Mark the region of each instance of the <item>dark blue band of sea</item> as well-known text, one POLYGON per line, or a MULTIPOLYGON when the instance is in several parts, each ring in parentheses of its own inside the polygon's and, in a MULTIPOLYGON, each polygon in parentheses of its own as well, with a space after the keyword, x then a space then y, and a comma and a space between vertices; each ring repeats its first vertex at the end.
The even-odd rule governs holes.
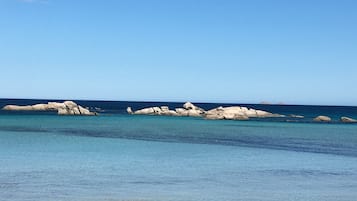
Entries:
MULTIPOLYGON (((194 104, 206 110, 212 109, 221 106, 225 107, 228 106, 242 106, 262 110, 287 116, 287 118, 271 118, 253 119, 256 121, 268 121, 307 122, 311 122, 314 117, 321 115, 332 117, 332 123, 338 123, 341 116, 344 116, 353 118, 357 118, 357 106, 328 106, 306 105, 290 105, 268 104, 222 103, 200 103, 194 102, 194 104), (300 115, 305 117, 303 118, 289 118, 289 115, 300 115)), ((136 110, 148 107, 159 106, 168 106, 172 109, 182 107, 184 102, 154 102, 146 101, 148 102, 130 101, 107 101, 85 100, 72 100, 81 105, 87 107, 93 110, 96 109, 100 109, 100 114, 127 114, 126 108, 131 106, 133 110, 136 110)), ((50 101, 54 101, 61 102, 66 100, 34 99, 0 99, 0 108, 8 104, 21 105, 29 105, 41 103, 46 103, 50 101)), ((0 114, 17 114, 21 113, 28 114, 39 114, 39 112, 18 112, 0 111, 0 114)), ((52 112, 41 112, 51 114, 52 112)))
MULTIPOLYGON (((304 152, 345 156, 352 157, 357 157, 357 132, 352 137, 350 131, 346 133, 341 133, 341 136, 336 132, 329 133, 327 137, 316 139, 316 133, 311 133, 309 137, 299 135, 298 128, 288 128, 282 132, 278 126, 264 126, 224 124, 227 127, 239 127, 239 129, 232 133, 219 133, 220 129, 208 131, 195 128, 186 128, 179 132, 177 127, 169 130, 165 127, 160 131, 153 129, 138 129, 130 130, 117 128, 111 129, 74 128, 41 128, 41 126, 30 127, 18 126, 0 126, 0 131, 11 132, 24 132, 56 134, 71 136, 76 136, 100 138, 117 138, 121 139, 151 141, 174 143, 205 144, 229 146, 247 147, 300 152, 304 152), (271 132, 276 132, 275 135, 266 135, 271 132), (261 130, 268 130, 267 133, 263 131, 261 130)), ((132 126, 141 126, 139 124, 132 126)))

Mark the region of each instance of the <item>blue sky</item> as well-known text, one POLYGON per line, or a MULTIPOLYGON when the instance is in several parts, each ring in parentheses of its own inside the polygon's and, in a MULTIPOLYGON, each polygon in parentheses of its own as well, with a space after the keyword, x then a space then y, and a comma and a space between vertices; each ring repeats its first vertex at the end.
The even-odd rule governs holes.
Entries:
POLYGON ((36 0, 0 0, 0 98, 42 98, 75 99, 176 101, 252 103, 267 101, 272 103, 342 105, 357 105, 357 1, 337 0, 333 1, 325 0, 268 1, 264 0, 240 1, 177 0, 169 1, 108 0, 104 1, 36 0))

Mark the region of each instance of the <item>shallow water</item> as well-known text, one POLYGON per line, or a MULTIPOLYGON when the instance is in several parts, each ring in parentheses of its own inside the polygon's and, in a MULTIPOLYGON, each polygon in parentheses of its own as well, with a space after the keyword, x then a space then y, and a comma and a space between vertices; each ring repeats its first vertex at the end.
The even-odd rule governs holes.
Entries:
POLYGON ((51 200, 77 200, 81 201, 114 200, 187 200, 290 201, 331 201, 348 201, 355 200, 357 196, 357 124, 322 124, 248 121, 211 121, 194 118, 146 116, 134 116, 119 114, 106 115, 95 117, 76 117, 49 115, 15 115, 1 114, 0 119, 0 197, 2 201, 51 200))

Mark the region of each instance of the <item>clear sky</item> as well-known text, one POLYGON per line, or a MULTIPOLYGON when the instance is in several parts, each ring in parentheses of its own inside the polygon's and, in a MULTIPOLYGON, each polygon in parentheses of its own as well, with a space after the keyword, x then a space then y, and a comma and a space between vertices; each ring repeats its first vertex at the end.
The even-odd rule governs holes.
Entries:
POLYGON ((129 100, 256 103, 267 101, 272 103, 283 102, 289 104, 357 105, 357 1, 353 0, 283 0, 279 1, 259 0, 232 1, 186 0, 159 1, 153 0, 81 0, 0 0, 0 98, 31 98, 129 100))

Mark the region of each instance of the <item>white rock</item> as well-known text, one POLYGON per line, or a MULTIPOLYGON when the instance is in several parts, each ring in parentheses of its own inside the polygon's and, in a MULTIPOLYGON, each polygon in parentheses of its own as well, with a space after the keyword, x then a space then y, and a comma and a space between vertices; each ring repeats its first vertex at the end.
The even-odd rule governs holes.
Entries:
POLYGON ((128 114, 133 114, 132 108, 131 107, 127 107, 127 110, 126 110, 128 114))
POLYGON ((246 116, 251 117, 258 117, 256 110, 252 109, 249 109, 245 112, 246 116))
POLYGON ((199 110, 195 110, 191 109, 192 110, 188 110, 188 116, 193 117, 198 117, 203 116, 200 114, 202 114, 199 110))
POLYGON ((244 115, 235 115, 234 118, 234 120, 247 120, 250 118, 244 115))
POLYGON ((161 106, 160 108, 162 112, 164 112, 169 111, 169 107, 167 106, 161 106))
POLYGON ((188 116, 188 110, 187 110, 183 108, 176 108, 175 110, 178 115, 181 116, 188 116))
POLYGON ((48 108, 47 104, 34 104, 36 105, 32 105, 32 110, 37 111, 44 111, 48 110, 48 108))
POLYGON ((271 113, 264 111, 260 110, 256 110, 256 113, 258 117, 266 117, 271 116, 271 113))
POLYGON ((7 105, 2 108, 3 110, 18 111, 29 111, 33 110, 32 106, 23 106, 11 105, 7 105))
POLYGON ((53 102, 49 102, 46 104, 38 104, 26 106, 7 105, 2 109, 6 110, 10 110, 35 111, 57 111, 59 115, 95 115, 97 114, 89 111, 89 110, 82 107, 78 105, 72 101, 66 101, 62 103, 53 102))
POLYGON ((278 117, 278 115, 277 114, 273 114, 265 111, 252 109, 249 109, 245 107, 233 106, 229 107, 220 107, 213 109, 209 110, 206 112, 206 116, 213 116, 209 118, 214 118, 214 115, 218 115, 219 120, 223 115, 224 119, 235 119, 242 120, 249 119, 249 117, 278 117))
POLYGON ((241 110, 244 112, 248 111, 248 108, 246 107, 241 107, 241 110))
POLYGON ((61 115, 69 115, 69 110, 68 112, 67 108, 59 108, 58 110, 58 114, 61 115))
POLYGON ((330 122, 331 120, 331 118, 327 116, 319 116, 315 118, 314 117, 313 121, 320 122, 330 122))
POLYGON ((183 106, 183 108, 176 108, 175 111, 169 110, 168 106, 155 107, 151 108, 147 108, 140 110, 134 112, 134 114, 153 114, 157 115, 180 116, 203 117, 207 119, 220 119, 241 120, 245 120, 251 117, 281 117, 282 115, 275 114, 265 111, 261 110, 257 110, 245 107, 234 106, 228 107, 220 107, 216 108, 206 111, 200 108, 189 102, 186 102, 183 106))
POLYGON ((80 115, 81 114, 79 108, 77 107, 75 107, 70 110, 74 112, 72 113, 75 115, 80 115))
POLYGON ((75 102, 71 101, 65 101, 64 104, 65 106, 71 109, 77 107, 77 104, 75 102))
POLYGON ((198 110, 202 112, 205 112, 205 110, 201 108, 196 106, 190 102, 186 102, 183 106, 184 109, 191 110, 198 110))
POLYGON ((223 113, 224 120, 225 119, 230 120, 234 119, 236 115, 233 113, 223 113))
POLYGON ((355 119, 354 119, 347 117, 341 117, 341 119, 340 120, 345 123, 357 123, 357 120, 355 119))
POLYGON ((142 114, 146 115, 150 114, 154 114, 154 110, 151 106, 150 108, 146 108, 139 110, 135 111, 134 114, 142 114))
POLYGON ((183 108, 184 108, 188 110, 193 109, 197 106, 194 105, 190 102, 186 102, 185 104, 184 102, 183 108))
POLYGON ((166 111, 162 111, 161 115, 172 116, 180 116, 176 113, 177 112, 172 110, 168 110, 166 111))
POLYGON ((224 116, 218 113, 216 114, 210 113, 212 114, 207 114, 203 117, 206 119, 215 120, 220 120, 224 119, 224 116))
POLYGON ((55 110, 57 110, 59 108, 64 108, 67 106, 63 103, 53 102, 48 102, 47 105, 48 109, 55 110))
POLYGON ((226 114, 242 115, 246 115, 246 114, 242 109, 241 107, 234 106, 232 107, 227 107, 219 109, 218 108, 218 112, 219 110, 226 114))
POLYGON ((153 107, 154 113, 160 115, 161 113, 162 112, 160 107, 153 107))
POLYGON ((83 107, 78 105, 78 110, 79 108, 80 115, 92 115, 92 111, 91 113, 88 109, 84 108, 83 107))

